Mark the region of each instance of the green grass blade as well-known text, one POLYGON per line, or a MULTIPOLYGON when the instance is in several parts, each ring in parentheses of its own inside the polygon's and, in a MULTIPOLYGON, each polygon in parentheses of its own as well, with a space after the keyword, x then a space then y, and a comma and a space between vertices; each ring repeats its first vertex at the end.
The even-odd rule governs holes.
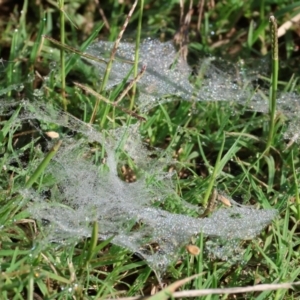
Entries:
POLYGON ((26 183, 25 186, 26 189, 30 188, 33 184, 39 177, 44 171, 50 162, 61 146, 62 140, 60 140, 55 144, 35 171, 26 183))
MULTIPOLYGON (((66 81, 65 62, 65 53, 64 48, 60 48, 60 69, 61 85, 61 89, 62 101, 65 112, 67 109, 67 102, 65 94, 66 92, 66 81)), ((65 19, 64 4, 64 0, 58 0, 59 11, 60 17, 60 40, 61 44, 65 44, 65 19)))
POLYGON ((295 186, 295 195, 296 207, 297 217, 296 215, 298 222, 300 219, 300 201, 298 183, 297 175, 295 165, 294 155, 294 151, 292 151, 292 165, 293 175, 295 186))
POLYGON ((98 239, 98 231, 99 233, 98 223, 99 222, 95 221, 93 222, 93 226, 91 238, 90 240, 88 252, 86 257, 85 264, 88 265, 90 261, 93 257, 95 255, 95 251, 98 239))
POLYGON ((43 39, 44 29, 45 31, 45 25, 47 21, 46 17, 46 13, 45 13, 43 18, 40 20, 40 24, 36 39, 32 48, 32 50, 30 54, 29 62, 32 67, 35 63, 38 57, 39 51, 40 46, 43 39))
POLYGON ((225 141, 225 133, 223 136, 223 140, 218 154, 214 169, 210 179, 208 187, 204 197, 203 204, 206 206, 213 189, 216 179, 221 172, 225 165, 240 148, 238 145, 240 139, 242 135, 240 135, 231 147, 227 152, 221 160, 221 157, 223 152, 225 141))
POLYGON ((98 36, 99 32, 103 27, 104 22, 97 25, 92 34, 84 41, 80 48, 80 49, 79 53, 76 53, 73 55, 68 59, 67 59, 65 67, 66 67, 66 72, 65 70, 66 75, 69 73, 72 68, 76 63, 76 61, 80 58, 83 53, 87 48, 95 39, 98 36), (80 53, 81 51, 81 55, 80 53))
POLYGON ((3 127, 0 132, 0 145, 2 144, 5 138, 10 131, 14 122, 17 118, 19 114, 21 107, 22 106, 19 106, 8 121, 6 121, 3 127))
POLYGON ((208 187, 203 200, 203 205, 206 206, 208 202, 210 196, 212 192, 213 187, 215 183, 216 177, 218 176, 220 168, 220 164, 221 158, 223 152, 225 141, 225 134, 223 134, 223 138, 222 142, 217 158, 213 172, 210 179, 208 187))
MULTIPOLYGON (((139 17, 138 21, 138 25, 136 37, 135 55, 134 64, 134 78, 138 75, 138 71, 139 55, 139 51, 141 36, 142 28, 142 24, 144 5, 144 0, 140 0, 139 17)), ((130 101, 130 105, 129 110, 133 109, 135 99, 137 88, 136 83, 135 83, 132 88, 132 96, 130 101)))

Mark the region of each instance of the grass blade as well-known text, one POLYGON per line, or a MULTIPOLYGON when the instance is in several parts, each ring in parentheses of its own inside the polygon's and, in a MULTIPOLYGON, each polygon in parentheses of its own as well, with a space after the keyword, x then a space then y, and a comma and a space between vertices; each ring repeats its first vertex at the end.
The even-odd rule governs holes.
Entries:
POLYGON ((25 186, 26 189, 30 188, 33 184, 39 177, 48 165, 49 164, 51 160, 57 152, 61 146, 62 140, 59 140, 52 148, 41 163, 26 183, 25 186))
POLYGON ((269 119, 270 117, 269 126, 269 133, 266 148, 266 152, 268 152, 273 142, 274 137, 275 133, 275 126, 276 118, 275 120, 276 108, 276 101, 278 81, 279 60, 278 53, 278 37, 277 22, 274 16, 271 16, 269 20, 270 22, 271 36, 272 58, 272 74, 271 83, 272 81, 269 103, 269 119))

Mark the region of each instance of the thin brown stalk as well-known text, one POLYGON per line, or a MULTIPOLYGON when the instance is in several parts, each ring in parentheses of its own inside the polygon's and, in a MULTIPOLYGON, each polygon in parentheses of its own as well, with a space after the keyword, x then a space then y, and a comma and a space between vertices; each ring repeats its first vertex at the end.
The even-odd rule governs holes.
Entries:
MULTIPOLYGON (((300 286, 300 281, 292 283, 270 284, 263 284, 251 286, 243 287, 225 288, 207 289, 197 290, 193 290, 181 291, 172 293, 172 298, 181 298, 188 297, 186 298, 204 296, 206 295, 223 294, 223 295, 243 293, 258 292, 275 290, 284 289, 293 289, 294 286, 300 286)), ((151 296, 144 297, 138 296, 131 297, 117 298, 120 300, 132 300, 151 299, 151 296)))
POLYGON ((95 1, 95 2, 97 6, 98 8, 99 6, 99 13, 104 23, 104 25, 110 33, 110 26, 103 10, 101 7, 100 1, 96 0, 95 1))
POLYGON ((99 102, 102 101, 109 105, 111 105, 119 109, 125 113, 131 116, 136 118, 141 121, 146 121, 146 119, 138 114, 132 111, 126 109, 119 106, 114 102, 111 102, 106 98, 92 89, 88 87, 77 82, 73 82, 75 85, 79 87, 83 90, 96 97, 96 98, 99 102))
MULTIPOLYGON (((138 2, 138 0, 135 0, 135 1, 130 10, 128 14, 120 32, 114 44, 113 48, 111 52, 110 58, 107 64, 102 83, 100 87, 99 92, 100 93, 104 90, 110 74, 112 65, 115 55, 120 43, 122 37, 126 29, 130 19, 135 9, 138 2)), ((94 123, 100 102, 100 98, 98 97, 95 104, 90 121, 90 124, 94 123)))
POLYGON ((45 35, 42 37, 50 41, 54 44, 60 47, 65 49, 66 50, 79 55, 86 58, 100 63, 104 63, 107 64, 106 60, 100 59, 87 53, 84 53, 78 50, 77 49, 65 44, 63 44, 60 42, 46 35, 45 35))
POLYGON ((141 70, 135 78, 129 82, 129 83, 119 96, 117 98, 114 103, 117 104, 120 102, 132 87, 134 84, 138 82, 143 75, 146 69, 146 66, 143 66, 141 70))
POLYGON ((180 2, 180 27, 179 31, 175 34, 174 39, 175 43, 179 45, 180 49, 180 54, 182 58, 186 61, 187 59, 188 50, 189 36, 188 36, 191 19, 192 16, 194 11, 193 6, 193 0, 190 0, 189 10, 185 16, 184 18, 184 9, 183 4, 184 3, 180 2))
POLYGON ((184 1, 182 0, 180 0, 180 25, 184 24, 183 23, 184 11, 184 1))
POLYGON ((205 0, 200 0, 198 6, 198 17, 197 26, 197 30, 200 34, 200 31, 202 20, 204 5, 205 0))
POLYGON ((110 59, 108 64, 114 60, 114 57, 117 50, 119 46, 120 42, 127 27, 130 19, 131 18, 134 11, 138 2, 138 0, 136 0, 133 4, 127 16, 119 34, 116 41, 115 41, 111 54, 110 59))

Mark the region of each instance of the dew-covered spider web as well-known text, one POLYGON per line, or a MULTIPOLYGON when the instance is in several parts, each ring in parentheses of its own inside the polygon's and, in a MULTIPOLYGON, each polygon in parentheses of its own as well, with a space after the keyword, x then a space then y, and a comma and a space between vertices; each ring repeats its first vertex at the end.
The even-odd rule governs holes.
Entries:
MULTIPOLYGON (((164 102, 174 101, 174 96, 178 96, 180 100, 191 101, 223 101, 241 104, 251 110, 268 113, 268 106, 269 84, 266 80, 270 75, 270 62, 267 58, 246 61, 242 60, 235 64, 213 56, 199 60, 196 71, 186 62, 179 55, 171 41, 163 43, 152 39, 146 39, 140 44, 139 69, 146 65, 146 71, 137 84, 139 90, 138 101, 138 107, 141 112, 146 112, 153 107, 164 102)), ((129 74, 128 81, 133 80, 133 65, 135 49, 135 44, 127 42, 122 42, 117 50, 115 60, 113 64, 107 86, 110 89, 121 82, 129 74)), ((300 143, 300 135, 295 133, 295 128, 299 128, 300 120, 300 99, 298 94, 287 92, 278 92, 277 110, 285 115, 290 125, 285 135, 285 139, 293 139, 300 143)), ((93 44, 87 49, 88 53, 100 59, 108 61, 114 42, 99 41, 93 44)), ((100 76, 104 74, 106 65, 92 60, 88 60, 98 71, 100 76)))
MULTIPOLYGON (((59 242, 71 239, 90 236, 92 223, 99 222, 99 239, 112 238, 112 243, 126 248, 145 259, 154 270, 161 272, 176 259, 182 248, 194 237, 201 233, 211 239, 205 246, 213 257, 233 260, 242 256, 240 241, 252 239, 275 218, 276 211, 271 209, 256 209, 252 207, 239 206, 232 202, 232 206, 220 208, 205 218, 191 217, 200 213, 198 207, 188 204, 176 194, 172 179, 173 174, 166 171, 170 165, 176 163, 167 152, 157 149, 150 149, 143 143, 139 130, 139 125, 123 126, 114 130, 100 131, 45 102, 40 89, 39 98, 23 101, 21 112, 17 119, 11 123, 12 129, 22 126, 28 122, 38 122, 68 129, 74 136, 61 134, 62 145, 42 177, 48 180, 38 192, 32 189, 20 191, 25 199, 29 200, 28 209, 32 216, 41 222, 47 235, 47 241, 59 242), (129 161, 133 163, 136 173, 136 181, 129 183, 120 178, 120 167, 129 161), (191 213, 174 214, 163 209, 163 203, 169 199, 179 202, 191 213), (103 161, 95 163, 95 152, 94 147, 104 154, 103 161)), ((185 101, 230 101, 244 105, 250 109, 262 112, 268 112, 267 99, 268 91, 261 83, 259 77, 266 75, 262 62, 262 68, 256 67, 254 73, 247 70, 242 62, 234 65, 213 57, 201 60, 196 78, 191 78, 192 68, 178 56, 171 42, 164 43, 148 39, 141 44, 140 53, 140 67, 147 65, 146 71, 138 83, 138 109, 146 115, 157 104, 178 99, 185 101)), ((134 60, 134 44, 122 43, 117 51, 108 82, 107 89, 111 89, 125 78, 132 69, 132 64, 127 62, 134 60)), ((295 134, 299 129, 300 123, 298 109, 300 104, 298 95, 291 93, 281 93, 278 97, 278 110, 282 112, 291 123, 285 137, 300 140, 295 134)), ((107 42, 96 42, 86 52, 101 59, 107 59, 114 44, 107 42)), ((2 114, 21 104, 17 102, 0 105, 2 114)), ((105 66, 89 60, 97 69, 101 77, 104 72, 105 66)), ((12 86, 1 90, 0 96, 16 88, 12 86)), ((48 142, 47 149, 51 149, 52 142, 48 142)), ((128 81, 133 80, 130 74, 128 81)))
MULTIPOLYGON (((191 101, 230 101, 243 104, 251 102, 257 108, 262 105, 264 110, 267 103, 260 93, 257 93, 256 86, 252 81, 257 79, 258 74, 264 75, 266 68, 263 69, 256 65, 256 72, 249 72, 244 66, 243 60, 235 66, 221 59, 213 57, 202 59, 199 65, 197 72, 198 85, 192 84, 190 79, 193 69, 178 54, 171 41, 163 43, 152 39, 145 39, 140 46, 140 57, 139 69, 146 65, 146 71, 138 83, 139 93, 139 110, 146 111, 152 107, 169 99, 167 96, 177 96, 184 100, 191 101)), ((116 52, 116 58, 112 67, 107 87, 109 89, 118 84, 131 72, 128 81, 133 79, 132 69, 133 65, 135 49, 135 43, 122 42, 116 52)), ((103 60, 108 60, 114 45, 113 42, 100 41, 91 45, 87 50, 89 54, 103 60)), ((87 60, 98 69, 99 75, 103 74, 107 65, 91 60, 87 60)))
MULTIPOLYGON (((112 238, 112 243, 126 248, 146 260, 151 267, 159 273, 164 271, 169 264, 174 261, 183 247, 194 237, 201 233, 212 238, 207 248, 215 257, 226 259, 234 256, 241 258, 240 241, 254 238, 276 215, 276 210, 259 210, 248 207, 233 206, 219 209, 209 217, 201 219, 182 214, 175 214, 158 207, 157 203, 163 204, 168 197, 182 201, 182 206, 187 204, 175 192, 172 182, 172 173, 166 172, 164 168, 175 161, 159 149, 150 150, 144 145, 138 130, 138 125, 124 126, 114 130, 99 132, 89 125, 47 104, 36 101, 23 101, 20 116, 11 126, 17 127, 27 122, 36 120, 70 129, 80 134, 80 138, 60 135, 64 142, 53 160, 47 168, 43 176, 45 183, 38 192, 32 189, 20 191, 24 199, 29 200, 28 209, 32 216, 42 224, 47 237, 47 242, 59 242, 77 238, 90 236, 92 223, 97 220, 99 227, 99 239, 112 238), (119 165, 123 163, 124 157, 130 158, 135 164, 138 174, 135 182, 129 183, 122 180, 118 172, 119 165), (106 152, 101 165, 95 163, 91 144, 95 144, 106 152), (217 246, 226 239, 226 246, 217 246)), ((198 212, 198 206, 188 205, 190 211, 198 212)), ((11 107, 16 107, 19 103, 10 103, 11 107)), ((48 149, 53 145, 50 141, 48 149)))

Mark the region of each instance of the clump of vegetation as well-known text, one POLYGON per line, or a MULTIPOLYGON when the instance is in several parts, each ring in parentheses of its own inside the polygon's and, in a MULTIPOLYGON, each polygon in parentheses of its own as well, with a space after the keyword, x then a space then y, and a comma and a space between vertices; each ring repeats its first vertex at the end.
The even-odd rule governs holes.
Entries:
MULTIPOLYGON (((2 298, 35 299, 92 299, 121 296, 149 295, 167 284, 168 288, 155 296, 163 298, 180 286, 188 298, 190 289, 201 289, 197 295, 212 295, 223 291, 204 291, 208 288, 222 288, 290 281, 289 285, 252 287, 242 298, 265 299, 270 296, 279 299, 293 299, 295 292, 288 289, 299 280, 297 224, 300 218, 300 201, 298 193, 298 74, 293 74, 295 55, 290 48, 294 41, 288 32, 277 31, 276 19, 265 17, 272 11, 281 23, 297 14, 297 5, 290 5, 290 16, 283 1, 275 7, 250 2, 242 6, 234 2, 205 4, 179 3, 158 4, 146 1, 97 3, 59 0, 56 5, 44 3, 39 8, 25 1, 23 7, 9 3, 4 3, 2 13, 11 12, 9 19, 4 16, 0 28, 3 33, 1 40, 0 83, 1 109, 1 184, 0 291, 2 298), (286 62, 285 68, 279 69, 278 58, 286 62), (239 57, 239 61, 231 62, 227 54, 239 57), (169 40, 175 36, 178 52, 169 40), (286 39, 284 44, 277 40, 277 33, 286 39), (130 41, 131 32, 136 36, 135 44, 130 41), (270 52, 270 61, 263 56, 270 52)), ((223 293, 237 293, 242 291, 224 289, 223 293)))

